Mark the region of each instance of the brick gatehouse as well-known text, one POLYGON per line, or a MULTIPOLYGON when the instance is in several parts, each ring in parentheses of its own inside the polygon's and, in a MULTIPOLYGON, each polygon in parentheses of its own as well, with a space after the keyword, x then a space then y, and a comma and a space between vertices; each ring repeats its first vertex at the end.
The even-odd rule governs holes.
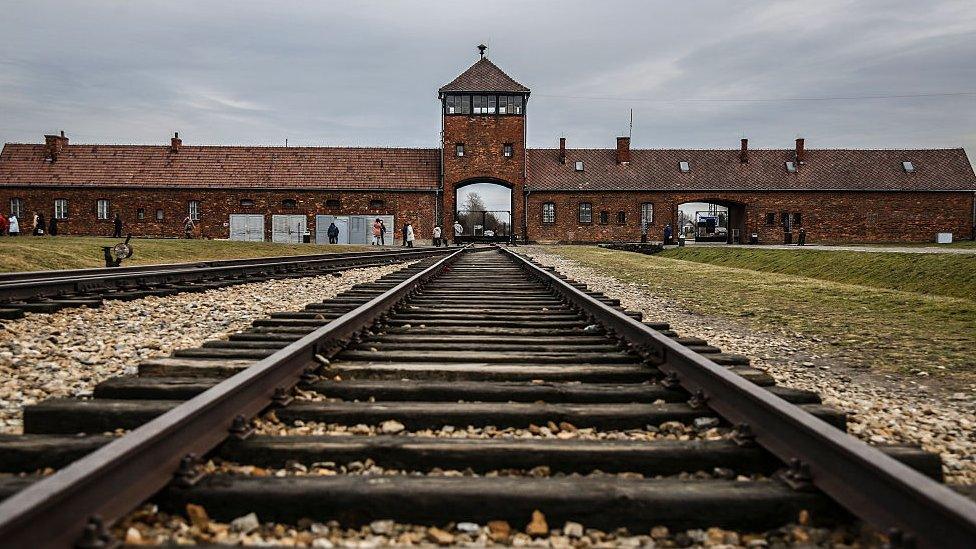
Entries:
POLYGON ((184 146, 177 133, 167 145, 70 144, 66 135, 47 135, 43 144, 5 144, 0 155, 0 204, 5 214, 16 214, 26 229, 34 212, 58 217, 61 234, 109 235, 115 214, 121 215, 126 231, 138 236, 180 237, 185 217, 193 218, 202 237, 299 242, 306 231, 312 240, 325 240, 325 227, 334 222, 343 228, 342 241, 364 242, 372 219, 382 217, 398 239, 404 222, 412 222, 420 240, 429 239, 434 224, 441 224, 448 235, 456 218, 465 222, 465 234, 544 242, 592 242, 638 240, 645 229, 652 240, 661 238, 665 225, 710 231, 709 236, 742 243, 755 233, 761 242, 781 242, 785 231, 802 225, 810 242, 932 241, 937 233, 950 232, 957 239, 973 237, 976 220, 976 176, 963 148, 899 150, 806 149, 803 138, 785 149, 749 149, 747 139, 727 150, 631 149, 629 137, 618 137, 612 149, 571 149, 562 138, 554 149, 526 148, 526 120, 530 90, 504 73, 482 53, 481 59, 437 92, 442 106, 442 135, 438 148, 184 146), (488 213, 466 211, 456 198, 469 184, 493 183, 511 191, 508 211, 488 213), (678 207, 689 202, 712 203, 705 215, 690 220, 678 207))

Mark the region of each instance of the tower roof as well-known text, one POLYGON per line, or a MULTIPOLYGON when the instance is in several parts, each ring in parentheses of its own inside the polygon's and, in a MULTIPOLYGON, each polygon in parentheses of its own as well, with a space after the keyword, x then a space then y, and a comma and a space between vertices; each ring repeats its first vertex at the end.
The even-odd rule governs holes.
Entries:
POLYGON ((489 60, 483 57, 452 81, 439 89, 439 93, 452 92, 496 92, 529 93, 529 89, 513 79, 489 60))

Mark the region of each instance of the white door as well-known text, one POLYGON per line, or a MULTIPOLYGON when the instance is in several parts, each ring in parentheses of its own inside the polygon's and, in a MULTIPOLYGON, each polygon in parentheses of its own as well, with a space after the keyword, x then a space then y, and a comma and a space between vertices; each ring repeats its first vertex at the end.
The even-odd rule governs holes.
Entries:
POLYGON ((372 223, 367 223, 368 218, 365 216, 349 216, 349 224, 348 239, 350 244, 367 244, 371 242, 372 234, 372 223))
POLYGON ((278 243, 302 243, 302 238, 306 229, 306 217, 303 215, 273 215, 272 237, 272 241, 278 243))
POLYGON ((328 244, 328 230, 331 223, 335 223, 339 231, 338 240, 338 244, 349 244, 349 218, 346 216, 320 215, 316 215, 316 244, 328 244))
POLYGON ((243 241, 264 241, 264 216, 256 214, 231 214, 229 219, 230 233, 230 240, 243 241))

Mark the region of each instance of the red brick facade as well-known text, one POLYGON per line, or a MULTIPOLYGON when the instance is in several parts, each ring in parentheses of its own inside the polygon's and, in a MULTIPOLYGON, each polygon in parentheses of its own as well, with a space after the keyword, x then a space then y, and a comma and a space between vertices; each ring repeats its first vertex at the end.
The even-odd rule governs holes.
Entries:
POLYGON ((444 115, 443 145, 444 157, 443 164, 444 182, 443 207, 445 226, 452 226, 454 219, 456 192, 459 186, 479 182, 490 182, 504 184, 512 189, 512 215, 513 225, 519 235, 524 234, 522 202, 525 186, 525 117, 520 115, 473 116, 457 115, 444 115), (512 156, 504 157, 505 144, 512 145, 512 156), (464 156, 457 156, 456 147, 462 143, 464 148, 464 156))
POLYGON ((973 238, 974 192, 620 192, 531 192, 528 198, 529 240, 541 242, 586 242, 635 241, 641 238, 641 203, 653 203, 653 219, 648 228, 649 240, 661 240, 665 226, 669 224, 674 228, 678 205, 689 202, 713 202, 739 208, 742 213, 741 240, 746 243, 750 234, 757 233, 760 243, 782 243, 783 229, 780 223, 781 213, 799 214, 809 242, 933 242, 937 232, 952 232, 956 239, 973 238), (579 223, 579 203, 591 203, 592 223, 579 223), (543 224, 542 213, 545 202, 555 203, 555 222, 543 224), (625 212, 625 223, 618 223, 618 212, 625 212), (601 223, 600 213, 606 211, 609 222, 601 223), (772 224, 768 224, 768 214, 774 214, 772 224))
POLYGON ((206 238, 229 238, 228 222, 230 214, 263 214, 265 218, 265 240, 271 240, 272 215, 306 215, 309 233, 315 235, 315 214, 344 215, 395 215, 396 226, 395 238, 399 239, 403 223, 412 222, 418 240, 429 240, 433 225, 436 196, 434 192, 376 192, 257 190, 240 190, 230 189, 210 190, 87 188, 50 188, 14 189, 0 187, 0 195, 5 213, 12 197, 23 199, 22 234, 26 234, 34 212, 43 213, 47 220, 53 216, 55 199, 68 200, 68 217, 58 221, 59 234, 111 236, 115 213, 121 214, 125 233, 149 237, 183 237, 183 221, 187 215, 190 201, 199 201, 199 233, 206 238), (97 220, 97 202, 100 198, 109 200, 109 219, 97 220), (156 221, 156 210, 163 210, 163 221, 156 221), (296 200, 295 207, 286 206, 284 200, 296 200), (339 207, 329 206, 329 200, 339 200, 339 207), (370 207, 377 200, 383 201, 382 207, 370 207), (242 201, 253 201, 253 205, 241 206, 242 201), (139 220, 140 208, 145 215, 139 220))

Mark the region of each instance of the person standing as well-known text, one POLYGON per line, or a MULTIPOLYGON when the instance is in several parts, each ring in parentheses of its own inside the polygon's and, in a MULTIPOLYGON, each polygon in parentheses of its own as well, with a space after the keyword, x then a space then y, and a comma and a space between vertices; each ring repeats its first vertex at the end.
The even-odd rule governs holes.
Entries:
POLYGON ((455 240, 454 239, 455 245, 459 245, 458 237, 462 236, 463 232, 463 227, 459 221, 455 221, 453 228, 454 228, 455 240))
POLYGON ((338 244, 339 229, 334 222, 331 222, 327 232, 330 244, 338 244))
POLYGON ((39 216, 37 212, 33 212, 33 215, 31 229, 31 234, 36 237, 37 233, 37 232, 39 216))
POLYGON ((9 220, 9 225, 8 229, 9 231, 9 235, 13 237, 19 236, 20 232, 19 221, 15 215, 12 215, 9 220))
MULTIPOLYGON (((380 220, 380 244, 381 246, 385 245, 385 233, 387 232, 387 228, 384 223, 383 220, 380 220)), ((392 241, 391 239, 391 243, 392 245, 392 241)))
POLYGON ((372 228, 373 240, 372 245, 379 245, 382 240, 382 233, 383 225, 380 219, 378 217, 374 223, 372 228))
POLYGON ((436 224, 432 231, 432 242, 435 247, 439 247, 441 238, 441 227, 436 224))
POLYGON ((415 239, 414 229, 411 223, 407 223, 405 226, 405 239, 407 247, 413 247, 413 243, 415 239))
POLYGON ((193 232, 195 228, 193 221, 189 215, 184 218, 183 222, 183 226, 185 239, 191 239, 193 235, 193 232))
POLYGON ((667 224, 664 229, 664 235, 665 245, 670 245, 672 242, 672 229, 670 224, 667 224))
POLYGON ((403 246, 407 246, 407 231, 409 224, 410 223, 404 223, 403 227, 402 228, 402 244, 403 246))
POLYGON ((56 216, 57 215, 53 215, 49 224, 48 232, 50 236, 57 236, 58 232, 58 220, 56 216))
POLYGON ((114 238, 121 238, 122 235, 123 223, 119 213, 116 213, 113 224, 114 228, 112 236, 114 238))
POLYGON ((34 230, 34 235, 37 236, 44 235, 46 230, 46 223, 43 214, 36 214, 36 218, 34 230))
POLYGON ((6 235, 9 228, 9 222, 7 218, 0 212, 0 236, 6 235))

